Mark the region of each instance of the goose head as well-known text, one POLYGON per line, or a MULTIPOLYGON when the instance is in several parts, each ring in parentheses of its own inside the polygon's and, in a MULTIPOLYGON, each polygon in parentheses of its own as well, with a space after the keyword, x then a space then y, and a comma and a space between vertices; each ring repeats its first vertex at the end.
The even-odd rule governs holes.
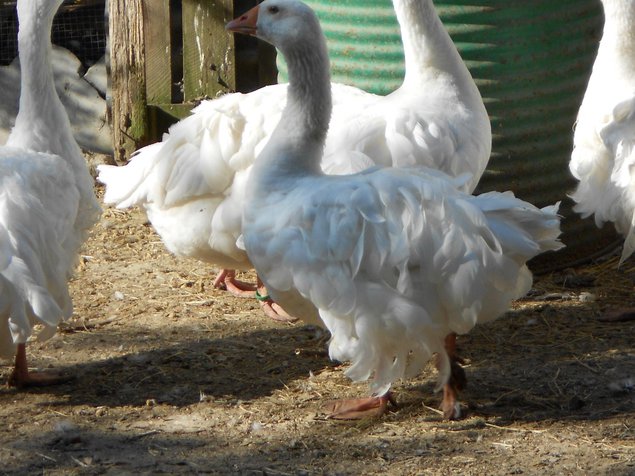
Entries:
POLYGON ((226 30, 233 32, 246 34, 254 36, 274 45, 284 54, 298 45, 306 44, 307 39, 321 37, 322 35, 316 15, 307 5, 297 0, 266 0, 226 25, 226 30))

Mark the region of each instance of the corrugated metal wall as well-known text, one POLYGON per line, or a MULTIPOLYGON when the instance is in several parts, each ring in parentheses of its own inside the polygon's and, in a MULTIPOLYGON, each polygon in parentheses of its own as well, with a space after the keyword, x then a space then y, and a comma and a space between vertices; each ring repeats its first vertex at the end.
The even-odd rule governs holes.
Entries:
MULTIPOLYGON (((332 59, 332 81, 354 85, 368 91, 380 94, 387 94, 401 85, 404 72, 403 63, 403 53, 397 20, 390 0, 344 0, 338 1, 318 0, 305 1, 317 12, 329 44, 329 53, 332 59)), ((279 60, 279 68, 284 76, 285 66, 279 60)))
MULTIPOLYGON (((481 91, 492 122, 493 152, 490 163, 477 191, 512 189, 520 197, 540 206, 562 200, 564 239, 568 248, 535 264, 541 268, 545 263, 564 265, 593 254, 616 240, 610 226, 598 231, 591 220, 580 220, 571 210, 571 203, 565 196, 575 186, 568 169, 575 119, 595 57, 603 23, 600 0, 435 0, 435 6, 481 91)), ((398 26, 390 0, 304 0, 316 10, 329 41, 333 80, 354 85, 382 95, 400 86, 403 76, 403 57, 398 26)), ((279 66, 284 79, 284 65, 279 66)))

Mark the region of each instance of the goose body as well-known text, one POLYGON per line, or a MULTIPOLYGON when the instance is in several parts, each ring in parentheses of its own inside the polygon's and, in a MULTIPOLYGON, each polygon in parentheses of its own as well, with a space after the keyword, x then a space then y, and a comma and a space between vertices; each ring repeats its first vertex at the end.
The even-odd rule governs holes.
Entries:
POLYGON ((19 53, 23 73, 19 114, 6 146, 0 148, 0 237, 1 241, 0 274, 0 356, 16 355, 16 366, 11 382, 19 386, 42 382, 27 372, 24 345, 33 332, 33 324, 44 325, 39 338, 52 337, 59 322, 71 316, 73 305, 66 286, 76 264, 79 248, 87 237, 88 230, 99 218, 99 206, 93 191, 93 183, 80 150, 72 135, 69 120, 54 88, 50 59, 51 48, 50 37, 52 20, 62 0, 19 0, 17 4, 19 23, 19 53))
POLYGON ((455 398, 458 382, 457 359, 447 347, 447 336, 467 332, 478 323, 494 319, 506 310, 512 300, 526 294, 533 280, 525 262, 541 252, 560 248, 557 205, 540 209, 514 197, 512 193, 488 193, 475 197, 464 192, 466 178, 453 178, 429 167, 373 168, 352 175, 326 176, 320 168, 331 110, 328 59, 325 41, 314 13, 298 0, 267 0, 227 26, 229 30, 253 34, 275 45, 284 55, 289 68, 290 86, 281 120, 254 165, 248 181, 243 218, 244 245, 250 259, 275 300, 293 314, 312 322, 319 318, 331 332, 330 355, 335 359, 353 363, 346 373, 354 380, 371 379, 371 393, 384 397, 394 381, 416 374, 436 351, 439 356, 440 385, 450 386, 444 406, 446 417, 458 417, 455 398))
MULTIPOLYGON (((161 142, 139 150, 125 167, 100 166, 98 179, 106 184, 105 202, 123 208, 137 205, 143 207, 168 249, 176 255, 193 257, 227 268, 248 269, 252 266, 245 252, 235 243, 241 234, 241 216, 245 198, 245 185, 256 157, 269 139, 286 102, 287 84, 266 87, 248 94, 231 94, 200 104, 189 117, 174 125, 161 142)), ((406 63, 406 74, 403 85, 385 98, 348 86, 332 83, 333 113, 321 168, 330 174, 354 173, 376 165, 397 166, 427 165, 456 177, 467 172, 471 177, 461 187, 467 191, 473 190, 485 168, 491 151, 491 133, 489 120, 479 92, 434 9, 431 0, 394 0, 396 14, 401 25, 406 63)))
POLYGON ((605 26, 590 79, 578 114, 574 136, 574 147, 570 163, 570 171, 579 182, 572 197, 577 203, 574 209, 584 217, 593 215, 597 225, 601 226, 606 222, 613 222, 618 232, 626 237, 621 260, 625 260, 635 249, 635 173, 633 169, 635 162, 635 3, 631 0, 602 0, 605 14, 605 26))

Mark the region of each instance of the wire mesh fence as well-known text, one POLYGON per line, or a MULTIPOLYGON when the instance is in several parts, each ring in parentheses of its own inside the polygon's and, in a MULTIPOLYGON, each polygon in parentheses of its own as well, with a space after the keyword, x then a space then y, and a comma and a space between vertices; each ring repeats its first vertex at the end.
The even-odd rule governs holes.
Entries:
MULTIPOLYGON (((105 0, 66 0, 54 20, 52 34, 52 40, 54 44, 67 48, 77 56, 86 69, 97 61, 105 54, 107 29, 105 21, 105 0)), ((15 0, 0 0, 0 65, 6 65, 12 62, 17 55, 17 32, 18 28, 15 0)))

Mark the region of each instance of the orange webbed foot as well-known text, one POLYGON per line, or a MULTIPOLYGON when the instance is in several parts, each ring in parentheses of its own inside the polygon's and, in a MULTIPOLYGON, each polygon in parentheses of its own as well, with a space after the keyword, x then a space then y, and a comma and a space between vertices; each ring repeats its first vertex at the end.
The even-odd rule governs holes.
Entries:
POLYGON ((397 408, 397 403, 390 391, 386 395, 356 399, 347 399, 331 401, 324 405, 324 410, 328 412, 327 419, 348 420, 353 420, 371 417, 377 417, 386 413, 388 408, 389 403, 397 408))

